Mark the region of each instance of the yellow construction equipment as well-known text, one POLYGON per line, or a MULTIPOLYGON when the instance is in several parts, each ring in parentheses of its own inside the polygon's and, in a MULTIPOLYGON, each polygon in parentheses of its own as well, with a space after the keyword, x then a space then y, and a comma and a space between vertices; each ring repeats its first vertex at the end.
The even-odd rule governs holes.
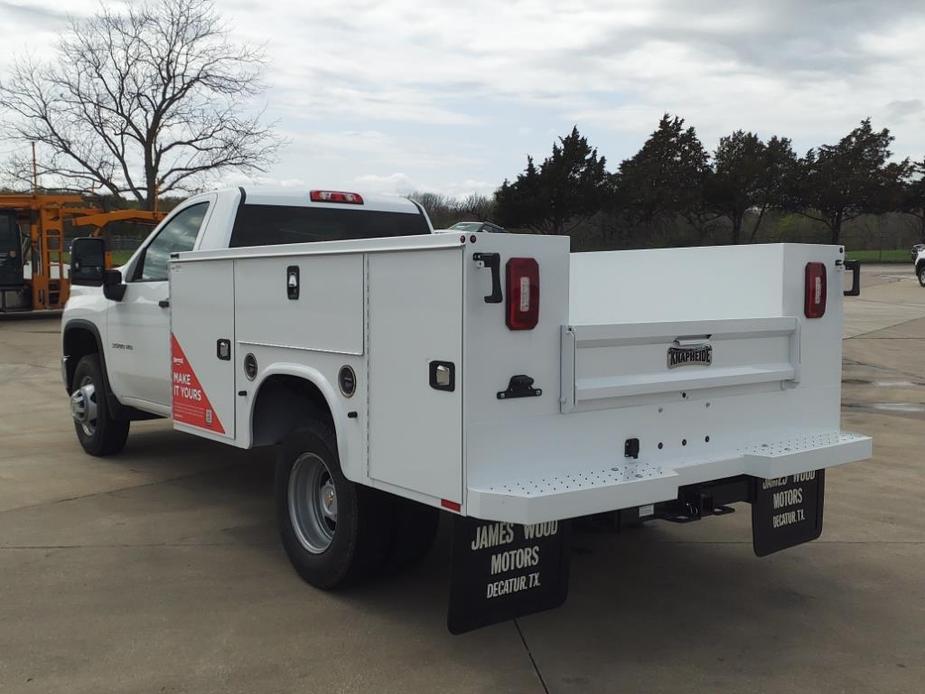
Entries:
POLYGON ((69 221, 72 225, 94 227, 93 235, 101 234, 107 224, 118 221, 131 221, 156 225, 166 213, 140 210, 119 210, 107 212, 87 205, 81 195, 63 194, 0 194, 0 312, 61 309, 69 296, 69 290, 64 253, 64 222, 69 221), (31 271, 28 278, 24 270, 28 260, 31 271), (24 236, 28 237, 28 243, 24 243, 24 236), (28 248, 30 258, 25 257, 28 248))

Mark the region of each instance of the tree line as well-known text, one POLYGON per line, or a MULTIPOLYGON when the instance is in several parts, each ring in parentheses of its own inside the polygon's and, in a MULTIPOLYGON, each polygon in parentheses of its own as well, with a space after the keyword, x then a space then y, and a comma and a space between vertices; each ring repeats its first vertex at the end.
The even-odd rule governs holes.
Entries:
POLYGON ((694 130, 682 117, 666 114, 638 152, 609 171, 606 160, 576 128, 553 144, 552 152, 539 163, 528 155, 525 169, 512 180, 505 180, 491 198, 473 195, 464 202, 427 194, 416 196, 440 223, 451 216, 493 220, 511 229, 542 234, 569 234, 584 247, 605 247, 752 242, 771 236, 772 240, 804 240, 806 227, 814 230, 813 239, 842 244, 846 227, 853 225, 862 236, 883 235, 883 222, 906 233, 890 235, 925 239, 925 161, 892 161, 890 129, 876 130, 867 118, 835 144, 823 144, 798 156, 789 138, 778 136, 762 139, 757 133, 739 130, 721 138, 714 152, 708 152, 694 130), (873 214, 879 230, 868 224, 873 214))

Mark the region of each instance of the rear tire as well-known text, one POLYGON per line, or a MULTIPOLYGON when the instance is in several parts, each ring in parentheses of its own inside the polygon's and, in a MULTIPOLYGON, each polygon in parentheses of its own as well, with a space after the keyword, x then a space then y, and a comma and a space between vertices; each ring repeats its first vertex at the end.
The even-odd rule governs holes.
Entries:
POLYGON ((439 526, 440 512, 437 508, 395 496, 394 501, 395 507, 392 547, 388 560, 388 569, 399 570, 418 562, 429 552, 434 543, 439 526))
POLYGON ((389 495, 351 482, 344 477, 338 460, 336 440, 329 424, 319 421, 315 421, 290 434, 281 446, 276 466, 275 491, 278 523, 283 546, 295 570, 307 582, 321 589, 331 589, 359 581, 382 568, 391 544, 393 512, 389 495))
POLYGON ((99 357, 96 353, 82 357, 76 367, 72 383, 71 410, 77 436, 85 452, 94 456, 107 456, 120 452, 125 445, 130 427, 129 419, 115 419, 111 415, 107 398, 108 394, 99 357))

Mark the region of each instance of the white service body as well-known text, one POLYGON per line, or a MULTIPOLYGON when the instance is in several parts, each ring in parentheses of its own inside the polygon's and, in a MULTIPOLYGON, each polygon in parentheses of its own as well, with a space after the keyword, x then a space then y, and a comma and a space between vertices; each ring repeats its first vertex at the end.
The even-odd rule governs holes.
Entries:
POLYGON ((870 438, 840 431, 843 249, 836 246, 782 244, 569 254, 569 238, 506 234, 434 235, 181 252, 169 262, 170 332, 187 363, 168 369, 166 337, 150 336, 151 383, 137 373, 139 397, 127 398, 128 374, 113 374, 117 396, 137 406, 173 382, 173 408, 189 405, 189 371, 193 372, 211 413, 207 427, 174 419, 177 429, 244 448, 253 446, 254 406, 267 379, 281 374, 306 379, 322 393, 333 416, 341 467, 348 480, 480 519, 530 524, 676 500, 680 486, 742 475, 774 478, 869 458, 870 438), (506 303, 486 303, 492 273, 472 256, 478 253, 499 253, 502 268, 511 257, 536 259, 539 267, 539 321, 533 330, 510 330, 505 321, 506 303), (804 268, 809 261, 826 264, 829 302, 821 319, 804 317, 804 268), (668 368, 667 352, 675 344, 709 344, 713 363, 668 368), (437 390, 428 382, 431 361, 450 362, 455 366, 455 390, 437 390), (529 375, 541 396, 499 399, 514 375, 529 375), (356 373, 356 392, 347 398, 338 387, 338 371, 347 364, 356 373), (287 297, 287 273, 294 265, 299 271, 299 299, 287 297), (639 439, 638 458, 625 457, 626 439, 639 439), (219 339, 230 340, 230 360, 217 358, 219 339), (253 380, 244 371, 247 354, 258 364, 253 380))

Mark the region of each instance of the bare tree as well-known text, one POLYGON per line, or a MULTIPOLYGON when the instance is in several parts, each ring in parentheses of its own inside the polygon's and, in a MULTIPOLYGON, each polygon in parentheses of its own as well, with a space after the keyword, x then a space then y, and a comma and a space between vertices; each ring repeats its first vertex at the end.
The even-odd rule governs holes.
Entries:
POLYGON ((493 199, 485 195, 477 193, 472 193, 459 203, 459 210, 464 216, 473 217, 478 221, 491 221, 494 210, 494 203, 493 199))
MULTIPOLYGON (((131 6, 122 14, 103 7, 89 19, 74 22, 61 38, 54 64, 20 59, 8 79, 0 82, 0 102, 9 115, 0 126, 0 136, 16 141, 40 144, 39 175, 51 175, 57 186, 133 197, 150 210, 160 194, 197 189, 209 176, 226 170, 261 171, 274 157, 279 144, 260 114, 248 112, 243 105, 261 92, 262 51, 232 42, 211 3, 200 0, 164 0, 131 6)), ((20 179, 31 180, 31 162, 14 161, 12 169, 20 179)))

